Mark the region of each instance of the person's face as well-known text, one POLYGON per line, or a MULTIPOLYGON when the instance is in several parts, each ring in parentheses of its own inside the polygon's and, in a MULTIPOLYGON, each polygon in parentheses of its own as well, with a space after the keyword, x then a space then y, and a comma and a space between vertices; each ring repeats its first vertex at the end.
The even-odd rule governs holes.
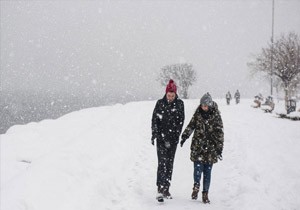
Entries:
POLYGON ((206 105, 201 105, 201 108, 205 111, 207 112, 209 109, 210 108, 206 105))
POLYGON ((168 101, 168 102, 172 102, 175 98, 176 94, 173 92, 167 92, 166 97, 168 101))

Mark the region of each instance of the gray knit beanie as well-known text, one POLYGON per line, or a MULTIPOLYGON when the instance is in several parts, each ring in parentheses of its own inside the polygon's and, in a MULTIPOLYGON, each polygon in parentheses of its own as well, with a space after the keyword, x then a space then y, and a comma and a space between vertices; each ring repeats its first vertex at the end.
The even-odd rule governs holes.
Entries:
POLYGON ((200 100, 200 104, 203 105, 212 106, 213 104, 212 98, 210 94, 209 93, 205 93, 207 94, 204 94, 200 100))

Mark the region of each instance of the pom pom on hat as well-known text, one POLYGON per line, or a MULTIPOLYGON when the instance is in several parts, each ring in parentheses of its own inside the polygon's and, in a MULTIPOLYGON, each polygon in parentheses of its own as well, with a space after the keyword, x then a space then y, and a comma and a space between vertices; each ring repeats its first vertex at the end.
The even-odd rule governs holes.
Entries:
POLYGON ((177 92, 177 88, 175 82, 171 79, 170 78, 168 85, 166 87, 166 93, 171 92, 177 93, 175 92, 177 92))

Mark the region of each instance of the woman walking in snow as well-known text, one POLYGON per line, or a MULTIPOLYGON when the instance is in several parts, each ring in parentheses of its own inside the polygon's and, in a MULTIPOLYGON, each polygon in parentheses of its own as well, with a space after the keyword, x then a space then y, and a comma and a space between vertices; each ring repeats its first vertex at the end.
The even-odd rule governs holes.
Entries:
POLYGON ((157 200, 162 202, 164 198, 172 199, 169 189, 172 176, 174 159, 177 146, 184 122, 184 105, 183 101, 179 99, 176 93, 177 89, 175 83, 171 79, 166 87, 166 93, 163 98, 157 101, 152 117, 152 136, 151 141, 153 146, 156 139, 157 156, 158 158, 157 179, 156 184, 158 188, 157 200))
POLYGON ((182 147, 184 143, 194 131, 191 146, 191 153, 190 158, 194 163, 194 184, 193 191, 191 196, 195 201, 198 197, 198 194, 200 186, 201 175, 203 172, 203 184, 202 199, 203 203, 210 203, 208 196, 211 178, 211 174, 212 168, 214 163, 217 163, 218 159, 222 160, 222 154, 224 138, 223 127, 221 116, 216 103, 212 99, 208 92, 200 99, 200 104, 188 125, 184 131, 181 137, 182 139, 180 143, 182 147))
POLYGON ((234 95, 234 98, 236 99, 236 103, 237 105, 240 101, 240 94, 239 90, 237 90, 234 95))

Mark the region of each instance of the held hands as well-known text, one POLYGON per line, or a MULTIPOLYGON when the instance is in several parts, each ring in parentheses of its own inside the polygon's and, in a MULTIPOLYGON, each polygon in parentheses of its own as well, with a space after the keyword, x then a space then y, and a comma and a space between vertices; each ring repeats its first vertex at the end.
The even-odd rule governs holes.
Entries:
POLYGON ((156 140, 156 137, 152 135, 151 142, 152 145, 154 145, 154 141, 156 140))
POLYGON ((222 153, 220 150, 215 151, 217 152, 217 157, 221 162, 223 160, 222 153))

